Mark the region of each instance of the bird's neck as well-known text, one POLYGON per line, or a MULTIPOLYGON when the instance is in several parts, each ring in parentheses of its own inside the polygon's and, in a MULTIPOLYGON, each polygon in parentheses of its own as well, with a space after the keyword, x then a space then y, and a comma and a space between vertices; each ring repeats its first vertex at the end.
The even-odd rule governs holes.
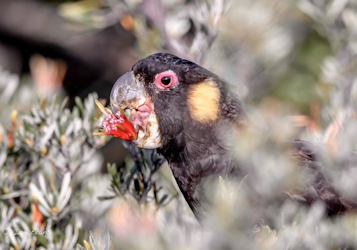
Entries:
POLYGON ((197 216, 196 212, 201 210, 201 204, 196 194, 195 194, 197 187, 203 178, 205 178, 211 174, 210 171, 200 171, 201 169, 196 167, 201 161, 209 156, 213 150, 213 147, 216 140, 212 133, 209 135, 204 136, 201 132, 196 130, 194 134, 188 130, 187 131, 183 131, 177 136, 169 141, 162 147, 161 152, 167 160, 178 185, 188 204, 197 216))
POLYGON ((161 151, 167 160, 171 163, 179 164, 188 166, 194 164, 194 162, 202 159, 209 155, 213 148, 217 147, 218 139, 215 133, 208 131, 212 130, 205 127, 196 127, 188 126, 183 128, 181 132, 174 137, 167 141, 163 146, 161 151))
POLYGON ((167 160, 178 185, 188 204, 196 215, 202 210, 202 201, 200 198, 202 194, 196 192, 202 189, 197 186, 202 184, 204 180, 216 175, 224 175, 224 173, 228 171, 228 167, 223 164, 226 151, 222 146, 221 148, 223 138, 219 138, 219 133, 215 133, 213 127, 209 128, 200 127, 193 130, 193 128, 187 128, 187 130, 183 130, 179 135, 165 144, 161 152, 167 160), (223 162, 218 168, 216 162, 223 162), (195 130, 195 134, 191 132, 195 130))

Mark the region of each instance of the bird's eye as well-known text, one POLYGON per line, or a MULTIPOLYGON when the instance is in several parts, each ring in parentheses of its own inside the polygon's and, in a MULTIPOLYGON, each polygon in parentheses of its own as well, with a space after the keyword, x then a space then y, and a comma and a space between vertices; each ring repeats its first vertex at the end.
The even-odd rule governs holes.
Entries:
POLYGON ((178 82, 178 79, 175 72, 171 70, 167 70, 156 75, 155 78, 155 84, 159 89, 164 90, 168 90, 171 88, 176 86, 178 82))
POLYGON ((161 78, 161 83, 166 86, 167 84, 168 86, 171 82, 171 77, 167 76, 165 76, 161 78))

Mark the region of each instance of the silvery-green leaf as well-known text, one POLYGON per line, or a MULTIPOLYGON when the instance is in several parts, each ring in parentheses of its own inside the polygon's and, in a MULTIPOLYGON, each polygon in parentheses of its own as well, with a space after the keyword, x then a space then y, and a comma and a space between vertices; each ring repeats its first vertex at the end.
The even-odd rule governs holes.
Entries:
POLYGON ((71 134, 74 128, 74 124, 72 123, 70 123, 67 128, 65 132, 65 135, 68 136, 71 134))
POLYGON ((48 107, 52 113, 54 111, 56 106, 57 106, 59 99, 58 95, 55 95, 54 98, 53 98, 51 103, 49 107, 48 107))
POLYGON ((90 230, 89 237, 89 242, 91 249, 92 250, 92 249, 95 250, 100 250, 98 249, 97 248, 96 241, 91 231, 90 230))
POLYGON ((73 231, 73 228, 71 224, 70 224, 66 226, 65 233, 65 238, 63 246, 64 249, 69 249, 68 246, 71 240, 72 235, 73 231))
POLYGON ((66 238, 70 239, 71 240, 67 242, 69 243, 63 248, 68 249, 73 249, 78 239, 78 231, 76 227, 73 233, 71 229, 71 234, 67 233, 67 227, 66 230, 66 238))
POLYGON ((17 133, 18 131, 19 135, 24 137, 25 135, 25 127, 24 126, 19 126, 21 127, 18 127, 17 133))
POLYGON ((45 180, 43 175, 41 174, 39 174, 39 178, 38 178, 41 190, 44 195, 47 195, 47 189, 45 180))
MULTIPOLYGON (((82 122, 79 118, 75 118, 73 121, 74 128, 74 132, 76 136, 79 132, 80 131, 81 131, 82 126, 82 122)), ((77 138, 80 139, 82 138, 77 138)))
POLYGON ((62 111, 66 106, 68 102, 69 98, 67 95, 63 100, 60 106, 59 111, 62 111))
POLYGON ((78 107, 75 106, 72 111, 72 115, 73 119, 75 119, 79 117, 79 112, 78 107))
POLYGON ((57 203, 58 208, 58 212, 61 212, 64 207, 65 207, 69 200, 71 196, 72 191, 71 187, 68 187, 67 191, 62 198, 61 194, 58 198, 58 205, 57 203))
POLYGON ((44 147, 50 139, 56 128, 56 124, 54 123, 49 126, 51 127, 47 127, 45 135, 43 137, 40 142, 40 148, 44 147))
POLYGON ((46 210, 45 206, 44 208, 40 203, 38 207, 42 215, 44 215, 46 217, 50 217, 51 215, 50 214, 50 210, 46 210))
POLYGON ((66 217, 70 211, 71 210, 70 207, 65 207, 62 211, 58 216, 57 219, 60 220, 66 217))
POLYGON ((2 219, 1 224, 1 228, 5 228, 8 224, 12 217, 15 211, 15 207, 13 206, 12 205, 9 209, 6 205, 6 207, 3 207, 2 211, 2 215, 1 217, 2 219))
POLYGON ((107 230, 104 236, 103 237, 102 249, 105 250, 110 250, 112 244, 111 240, 111 236, 108 230, 107 230))
POLYGON ((10 228, 12 227, 8 227, 7 229, 6 227, 6 236, 9 237, 10 240, 13 245, 16 245, 17 243, 15 236, 15 232, 10 228))
POLYGON ((47 211, 51 211, 50 207, 40 191, 38 189, 33 183, 30 183, 29 187, 31 191, 36 198, 40 203, 47 211))
POLYGON ((31 243, 31 231, 30 229, 25 222, 24 222, 17 217, 15 217, 12 221, 11 223, 15 229, 21 229, 20 238, 21 239, 20 244, 20 248, 25 250, 27 245, 28 247, 31 243))
POLYGON ((302 1, 298 3, 299 8, 306 14, 312 18, 317 21, 321 19, 324 15, 324 13, 319 9, 311 3, 308 1, 302 1))
POLYGON ((70 172, 68 172, 64 175, 61 187, 60 192, 58 199, 63 199, 68 190, 70 183, 71 179, 71 175, 70 172))
POLYGON ((7 152, 4 150, 5 151, 1 150, 0 155, 0 171, 5 162, 7 158, 7 152))
MULTIPOLYGON (((2 89, 0 97, 1 101, 6 103, 7 101, 8 103, 13 96, 19 84, 19 76, 15 74, 8 74, 6 78, 6 84, 5 89, 2 89)), ((5 74, 2 70, 0 73, 3 74, 5 74)))
POLYGON ((333 0, 329 6, 328 10, 327 11, 326 15, 330 22, 333 21, 337 20, 336 19, 340 14, 342 12, 346 5, 349 1, 347 0, 333 0))
POLYGON ((19 190, 21 191, 17 191, 3 195, 0 196, 0 199, 4 199, 3 200, 7 199, 11 199, 16 197, 23 196, 28 194, 28 191, 24 190, 19 190))
POLYGON ((92 158, 94 154, 95 155, 96 150, 94 148, 84 147, 83 157, 82 158, 84 162, 85 160, 85 162, 90 160, 91 156, 92 158))
POLYGON ((49 242, 49 243, 53 243, 53 239, 52 224, 53 222, 51 218, 50 217, 47 221, 46 230, 46 237, 49 242))
POLYGON ((81 113, 83 114, 85 109, 84 108, 83 103, 80 97, 75 97, 75 102, 81 113))
POLYGON ((57 194, 57 190, 52 190, 52 191, 50 194, 49 192, 47 196, 46 196, 49 206, 55 206, 56 201, 55 198, 55 194, 57 194))

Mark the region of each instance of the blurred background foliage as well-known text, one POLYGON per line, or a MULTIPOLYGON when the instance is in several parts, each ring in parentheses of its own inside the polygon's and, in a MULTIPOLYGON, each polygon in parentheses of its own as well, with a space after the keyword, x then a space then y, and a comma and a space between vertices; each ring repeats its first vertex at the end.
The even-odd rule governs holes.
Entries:
POLYGON ((322 204, 316 204, 309 210, 294 202, 281 198, 281 194, 295 188, 302 189, 308 180, 308 174, 297 170, 285 155, 286 142, 293 138, 307 139, 321 146, 321 161, 342 194, 353 199, 357 199, 356 142, 356 60, 357 2, 352 0, 80 0, 0 0, 0 249, 253 249, 357 249, 357 218, 353 213, 333 218, 326 218, 322 204), (100 98, 104 103, 115 80, 141 58, 158 51, 164 51, 195 61, 227 80, 231 90, 244 101, 252 125, 236 139, 237 148, 234 155, 249 174, 240 184, 221 179, 206 189, 212 205, 206 219, 198 223, 178 190, 165 160, 154 151, 138 149, 131 144, 92 135, 103 119, 94 105, 94 99, 100 98))

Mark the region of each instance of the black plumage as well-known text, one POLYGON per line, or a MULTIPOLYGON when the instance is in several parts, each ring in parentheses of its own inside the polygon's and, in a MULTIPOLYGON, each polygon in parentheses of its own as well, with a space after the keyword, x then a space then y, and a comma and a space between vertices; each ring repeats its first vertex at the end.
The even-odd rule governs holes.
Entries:
POLYGON ((163 145, 159 150, 165 157, 168 161, 174 176, 185 198, 193 211, 197 213, 202 208, 199 197, 203 194, 197 192, 198 186, 203 179, 213 175, 228 176, 232 174, 236 170, 234 161, 226 154, 225 143, 230 129, 241 122, 244 115, 240 102, 232 97, 225 88, 226 87, 222 80, 216 75, 194 63, 169 54, 156 54, 136 63, 133 68, 134 74, 140 76, 147 83, 145 86, 147 91, 152 99, 160 126, 160 131, 163 137, 163 145), (219 119, 211 123, 203 124, 193 120, 188 113, 187 101, 188 87, 203 82, 208 79, 212 79, 217 82, 222 95, 220 99, 220 106, 221 110, 219 119), (176 72, 181 85, 173 91, 166 91, 157 93, 152 83, 155 75, 166 70, 172 70, 176 72), (219 136, 224 130, 224 136, 219 136))
MULTIPOLYGON (((194 63, 169 54, 158 53, 150 56, 140 61, 133 66, 132 70, 134 81, 143 85, 144 89, 152 103, 158 121, 161 140, 158 150, 168 161, 173 174, 182 193, 195 214, 199 217, 204 208, 204 197, 202 187, 205 180, 219 176, 226 177, 242 178, 246 175, 229 153, 232 134, 236 131, 245 126, 245 116, 240 101, 227 90, 227 84, 213 73, 194 63), (158 87, 158 76, 163 72, 169 72, 168 76, 177 76, 177 83, 171 87, 158 87)), ((316 149, 313 144, 299 140, 294 140, 289 143, 293 151, 293 156, 298 164, 309 170, 309 185, 304 192, 289 195, 300 202, 310 204, 317 200, 323 201, 326 206, 328 213, 332 215, 342 213, 357 206, 355 203, 344 200, 334 188, 332 182, 322 170, 317 160, 316 149)), ((112 93, 118 89, 128 87, 119 79, 112 93)), ((114 105, 124 105, 116 97, 111 99, 114 105)))

